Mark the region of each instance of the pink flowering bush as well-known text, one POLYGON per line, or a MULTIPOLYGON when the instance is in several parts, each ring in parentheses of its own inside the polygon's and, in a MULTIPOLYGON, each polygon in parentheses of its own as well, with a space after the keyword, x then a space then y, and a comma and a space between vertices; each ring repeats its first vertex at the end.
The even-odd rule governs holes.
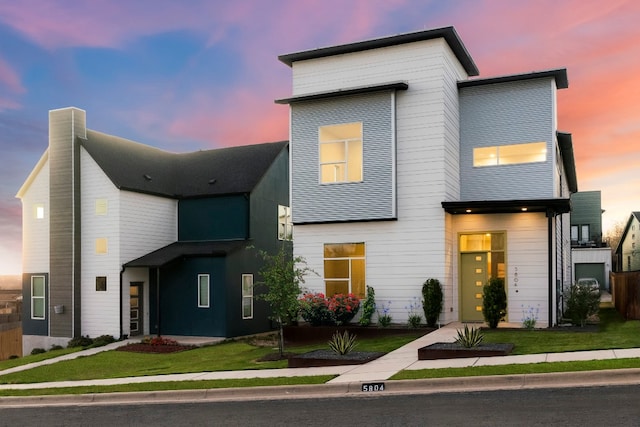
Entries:
POLYGON ((335 325, 342 325, 350 322, 357 313, 360 307, 360 300, 354 294, 336 294, 330 297, 326 297, 323 293, 309 293, 300 298, 300 314, 304 320, 313 326, 318 326, 322 324, 335 325))

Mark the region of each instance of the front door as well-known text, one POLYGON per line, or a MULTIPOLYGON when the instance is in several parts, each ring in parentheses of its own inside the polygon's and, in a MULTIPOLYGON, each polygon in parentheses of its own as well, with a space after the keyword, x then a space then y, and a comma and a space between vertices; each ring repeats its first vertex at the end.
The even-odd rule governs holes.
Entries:
POLYGON ((133 336, 143 334, 143 297, 142 299, 143 286, 143 282, 130 282, 130 335, 133 336))
POLYGON ((483 294, 483 288, 488 279, 487 266, 487 253, 461 253, 461 275, 460 279, 461 287, 461 321, 466 322, 482 322, 484 319, 482 312, 483 294))

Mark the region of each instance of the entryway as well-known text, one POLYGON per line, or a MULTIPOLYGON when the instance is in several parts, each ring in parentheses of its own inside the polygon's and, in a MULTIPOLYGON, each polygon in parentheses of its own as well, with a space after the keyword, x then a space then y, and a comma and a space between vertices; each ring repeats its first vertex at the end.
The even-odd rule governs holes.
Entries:
POLYGON ((131 282, 130 285, 130 336, 134 336, 142 334, 144 329, 143 326, 143 282, 131 282))
POLYGON ((466 322, 482 322, 484 318, 482 313, 483 287, 487 282, 488 278, 487 265, 487 253, 461 253, 461 275, 460 279, 461 287, 461 321, 466 322))

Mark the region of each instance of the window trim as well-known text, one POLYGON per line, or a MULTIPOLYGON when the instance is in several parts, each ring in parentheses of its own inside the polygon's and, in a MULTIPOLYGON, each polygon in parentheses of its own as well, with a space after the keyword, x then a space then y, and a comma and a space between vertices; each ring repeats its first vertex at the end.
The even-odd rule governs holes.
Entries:
POLYGON ((244 320, 249 319, 253 319, 254 311, 254 274, 242 274, 241 285, 241 307, 242 317, 244 320), (245 317, 244 306, 245 299, 249 299, 250 303, 250 315, 245 317), (245 278, 251 278, 250 287, 250 294, 245 294, 245 278))
POLYGON ((211 286, 210 274, 198 274, 198 278, 197 282, 198 286, 198 290, 197 294, 198 298, 197 300, 198 308, 210 308, 211 300, 211 292, 210 294, 211 286), (207 294, 207 298, 206 303, 203 303, 202 284, 201 279, 206 277, 207 281, 206 284, 207 294))
POLYGON ((32 275, 31 278, 31 295, 30 293, 31 299, 31 320, 46 320, 46 277, 42 275, 32 275), (34 296, 34 278, 41 278, 43 283, 43 296, 34 296), (34 304, 36 300, 42 300, 43 308, 43 314, 41 317, 37 316, 34 316, 34 304))
POLYGON ((358 183, 364 181, 364 127, 362 121, 342 123, 336 123, 318 126, 318 180, 321 185, 327 185, 351 183, 358 183), (360 130, 359 134, 359 138, 346 138, 331 140, 321 140, 321 129, 331 127, 349 125, 355 125, 359 125, 360 130), (356 142, 360 144, 360 171, 358 180, 349 180, 349 143, 356 142), (344 147, 344 158, 340 161, 322 162, 322 145, 342 143, 344 147), (343 165, 344 169, 344 180, 323 181, 322 167, 328 165, 343 165))

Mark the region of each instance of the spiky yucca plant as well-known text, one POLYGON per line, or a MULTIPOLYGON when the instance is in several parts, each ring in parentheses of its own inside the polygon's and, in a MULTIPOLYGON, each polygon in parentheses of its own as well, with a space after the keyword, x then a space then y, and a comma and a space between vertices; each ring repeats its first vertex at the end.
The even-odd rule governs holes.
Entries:
POLYGON ((480 345, 484 338, 484 337, 479 328, 474 328, 476 327, 469 328, 468 325, 464 325, 464 330, 457 330, 457 338, 455 342, 463 347, 467 348, 471 348, 476 347, 480 345))
POLYGON ((345 355, 351 352, 357 345, 356 340, 356 334, 351 334, 345 330, 343 334, 339 332, 335 332, 332 337, 328 342, 330 349, 339 355, 345 355))

